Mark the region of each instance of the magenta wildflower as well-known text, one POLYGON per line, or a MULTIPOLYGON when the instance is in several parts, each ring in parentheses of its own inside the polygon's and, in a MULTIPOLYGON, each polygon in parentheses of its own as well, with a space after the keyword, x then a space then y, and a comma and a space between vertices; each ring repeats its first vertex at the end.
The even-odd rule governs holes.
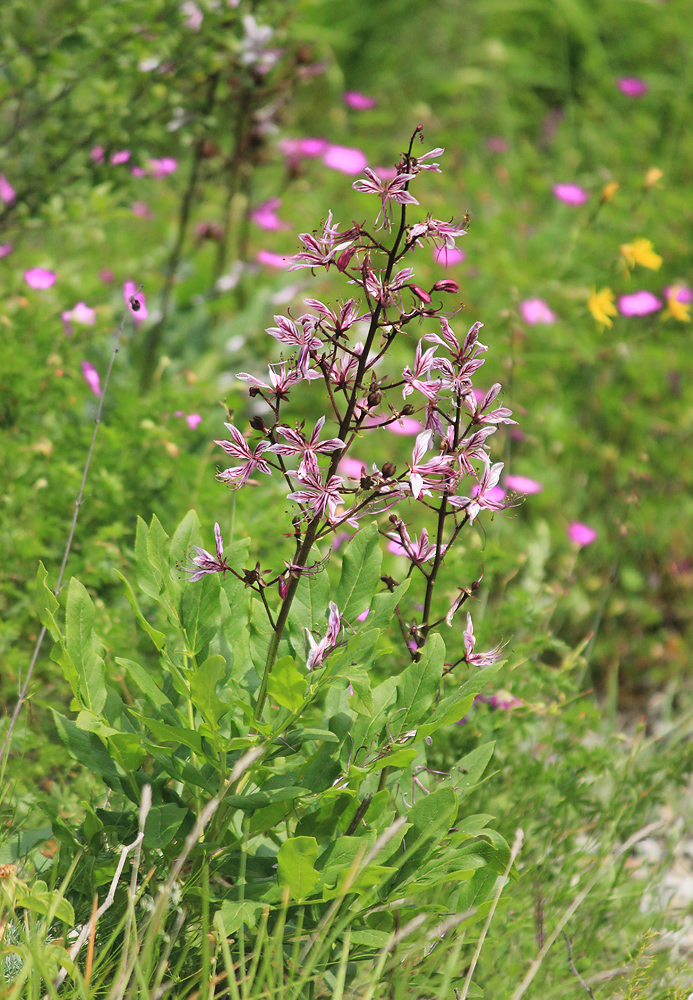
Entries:
POLYGON ((298 426, 294 429, 284 425, 277 425, 276 432, 284 439, 284 443, 278 443, 267 449, 272 453, 284 456, 301 455, 301 460, 298 470, 298 475, 302 476, 307 470, 308 464, 317 462, 317 455, 330 453, 345 447, 345 442, 338 438, 329 439, 320 442, 319 437, 325 422, 324 415, 316 423, 310 438, 306 438, 302 431, 298 426))
POLYGON ((556 321, 556 317, 546 302, 542 299, 538 298, 524 300, 519 303, 519 310, 522 317, 525 322, 533 325, 538 324, 551 324, 556 321))
POLYGON ((5 257, 12 253, 14 248, 12 244, 8 242, 9 243, 4 243, 0 244, 0 259, 5 257))
MULTIPOLYGON (((507 495, 507 491, 498 485, 496 485, 486 491, 486 498, 490 501, 497 503, 500 503, 507 495)), ((471 494, 472 498, 478 497, 481 490, 481 485, 477 483, 471 487, 471 494)))
POLYGON ((377 105, 377 100, 358 91, 349 90, 344 92, 343 97, 344 103, 353 110, 369 110, 373 108, 377 105))
POLYGON ((189 582, 197 582, 206 575, 218 572, 224 573, 230 569, 224 558, 223 537, 218 523, 215 523, 214 527, 216 555, 213 555, 203 548, 195 545, 193 547, 198 554, 192 558, 193 567, 182 567, 183 571, 189 574, 189 582))
POLYGON ((123 286, 123 296, 131 314, 133 321, 138 324, 148 318, 148 312, 145 295, 142 291, 138 291, 138 287, 133 281, 126 281, 123 286), (139 305, 138 309, 134 308, 134 303, 139 305))
POLYGON ((89 362, 85 360, 81 362, 81 368, 84 379, 91 390, 95 395, 100 397, 102 393, 99 374, 93 365, 89 362))
POLYGON ((300 252, 289 258, 289 271, 307 267, 325 266, 328 271, 330 264, 335 263, 335 257, 352 245, 353 239, 342 239, 346 234, 340 233, 337 226, 332 224, 332 212, 330 211, 323 227, 322 237, 317 237, 309 233, 300 233, 299 238, 306 248, 306 252, 300 252))
POLYGON ((520 475, 507 475, 505 478, 505 483, 510 489, 522 494, 529 495, 541 492, 544 489, 542 484, 528 477, 520 475))
POLYGON ((242 434, 231 423, 225 423, 232 440, 215 440, 215 444, 219 446, 230 456, 241 460, 241 464, 229 468, 219 473, 217 477, 220 481, 227 483, 234 489, 239 488, 246 484, 254 470, 267 475, 272 475, 272 470, 266 460, 262 458, 263 453, 271 447, 267 441, 260 441, 252 451, 242 434))
POLYGON ((418 157, 412 157, 411 162, 411 168, 416 174, 420 171, 426 171, 441 172, 439 163, 436 162, 432 163, 423 162, 444 154, 444 148, 438 147, 418 157))
POLYGON ((633 98, 638 98, 644 96, 649 90, 649 86, 643 79, 636 77, 621 77, 616 82, 618 89, 626 96, 633 98))
POLYGON ((115 281, 115 276, 112 270, 108 269, 101 269, 99 272, 99 276, 100 280, 106 284, 111 284, 115 281))
POLYGON ((160 159, 152 159, 149 164, 152 177, 158 179, 171 174, 177 170, 178 164, 174 158, 169 157, 165 157, 160 159))
POLYGON ((498 153, 506 153, 509 149, 509 145, 506 140, 501 137, 489 137, 486 141, 486 146, 491 152, 498 153))
POLYGON ((358 305, 354 299, 350 299, 341 305, 338 314, 319 300, 310 298, 303 300, 305 304, 320 314, 320 326, 338 335, 343 334, 347 331, 356 323, 370 318, 370 312, 359 313, 358 305))
MULTIPOLYGON (((420 239, 430 239, 441 249, 446 248, 450 250, 455 249, 455 240, 467 234, 467 230, 462 224, 435 219, 429 215, 426 220, 411 227, 409 235, 409 240, 421 246, 420 239)), ((438 262, 440 261, 434 254, 434 259, 438 262)), ((467 255, 462 254, 462 259, 467 255)))
POLYGON ((202 415, 194 413, 186 415, 185 419, 188 426, 191 430, 195 430, 202 420, 202 415))
POLYGON ((286 158, 289 165, 296 164, 303 158, 312 159, 320 157, 326 151, 328 144, 327 140, 319 138, 306 137, 308 138, 283 138, 278 144, 278 148, 286 158))
POLYGON ((261 250, 256 253, 256 261, 261 264, 278 270, 290 268, 291 257, 280 255, 271 251, 261 250))
POLYGON ((46 270, 42 268, 38 267, 29 270, 24 273, 25 280, 32 289, 43 290, 50 288, 56 281, 56 276, 55 272, 46 270))
POLYGON ((384 429, 393 434, 407 436, 416 435, 422 432, 424 429, 421 422, 410 417, 404 416, 393 422, 386 423, 384 429))
POLYGON ((74 322, 80 325, 93 326, 96 320, 96 310, 87 306, 84 302, 78 302, 72 310, 62 311, 61 318, 65 326, 65 331, 68 336, 72 334, 71 324, 74 322))
POLYGON ((129 150, 122 150, 113 153, 110 161, 112 165, 118 165, 126 163, 130 158, 131 154, 129 150))
POLYGON ((361 481, 360 480, 366 468, 365 463, 348 455, 340 459, 338 466, 338 471, 348 478, 361 481))
POLYGON ((312 456, 307 459, 303 473, 295 476, 301 488, 289 494, 288 498, 308 507, 314 514, 319 514, 329 521, 334 521, 337 505, 342 504, 344 500, 338 491, 343 482, 342 477, 338 476, 330 476, 326 483, 322 481, 319 468, 315 460, 312 456))
POLYGON ((662 309, 662 301, 649 291, 641 290, 634 293, 623 295, 617 300, 617 306, 620 313, 625 316, 644 316, 662 309))
POLYGON ((465 658, 466 662, 479 668, 491 665, 498 661, 501 657, 504 644, 500 644, 485 653, 481 654, 474 653, 476 641, 473 628, 471 614, 467 611, 467 627, 464 632, 465 658))
POLYGON ((491 466, 489 456, 485 454, 483 458, 485 468, 476 496, 471 497, 461 496, 453 496, 448 499, 451 506, 466 510, 471 524, 482 509, 497 511, 503 509, 505 505, 502 498, 495 498, 492 491, 497 487, 501 472, 503 468, 503 463, 495 463, 491 466))
POLYGON ((131 209, 132 212, 139 217, 147 219, 153 218, 153 213, 145 202, 138 201, 132 204, 131 209))
POLYGON ((262 203, 250 212, 249 216, 252 221, 261 228, 270 231, 277 231, 287 228, 276 214, 276 210, 281 206, 282 202, 280 198, 274 197, 262 203))
POLYGON ((361 150, 337 145, 328 144, 323 155, 323 163, 328 167, 346 174, 354 175, 363 171, 367 164, 367 159, 365 155, 361 150))
POLYGON ((676 301, 682 304, 688 304, 693 303, 693 289, 682 283, 678 283, 672 286, 668 286, 663 289, 664 298, 672 298, 676 301))
POLYGON ((487 393, 479 400, 475 392, 466 394, 463 401, 471 413, 473 423, 480 424, 517 424, 514 420, 510 419, 513 411, 503 406, 487 413, 485 412, 490 405, 500 392, 502 387, 499 383, 495 383, 487 393))
POLYGON ((434 247, 433 252, 433 256, 435 263, 447 268, 453 267, 463 262, 466 258, 466 252, 458 247, 450 248, 444 246, 442 247, 434 247))
POLYGON ((181 6, 181 11, 184 15, 185 25, 190 31, 199 32, 203 19, 203 13, 192 0, 185 0, 181 6))
POLYGON ((578 522, 571 522, 568 527, 567 532, 569 539, 580 547, 588 545, 595 541, 597 535, 597 531, 584 523, 578 522))
POLYGON ((352 188, 361 193, 368 193, 377 194, 381 200, 381 209, 376 219, 376 229, 382 216, 382 224, 386 229, 390 229, 392 224, 392 209, 389 202, 401 205, 410 204, 420 204, 406 188, 408 183, 415 178, 415 174, 407 173, 400 173, 393 179, 389 181, 383 181, 370 167, 365 167, 366 179, 359 179, 352 184, 352 188))
POLYGON ((132 167, 130 171, 131 175, 137 178, 142 178, 147 176, 147 172, 144 168, 137 166, 132 167))
POLYGON ((235 377, 250 384, 255 389, 271 393, 278 400, 288 400, 288 390, 292 387, 305 379, 312 380, 320 377, 319 373, 308 369, 304 372, 296 368, 288 369, 285 362, 268 366, 269 374, 269 384, 249 373, 238 372, 235 377))
POLYGON ((411 539, 404 523, 400 520, 397 524, 397 533, 391 533, 387 536, 390 540, 389 549, 397 554, 405 554, 414 565, 421 565, 435 556, 437 548, 435 543, 430 543, 427 529, 424 527, 418 540, 411 539))
POLYGON ((327 651, 335 646, 338 640, 341 629, 341 615, 335 602, 329 603, 328 627, 325 636, 317 643, 308 628, 306 632, 309 644, 309 649, 306 666, 310 672, 321 664, 327 651))
POLYGON ((413 369, 406 365, 401 375, 405 383, 401 395, 406 398, 413 393, 415 389, 422 393, 427 399, 434 401, 440 388, 440 380, 422 380, 422 376, 427 375, 434 366, 434 358, 436 347, 428 348, 425 352, 421 352, 423 343, 422 339, 417 344, 413 369))
POLYGON ((384 283, 381 277, 372 270, 368 270, 365 277, 364 287, 368 293, 385 307, 399 302, 399 294, 408 281, 413 277, 413 268, 403 268, 389 282, 384 283))
POLYGON ((10 204, 15 201, 16 194, 15 190, 6 178, 4 174, 0 174, 0 201, 6 204, 10 204))
POLYGON ((323 342, 315 335, 316 322, 315 317, 305 315, 298 323, 286 317, 280 315, 274 317, 277 327, 267 328, 266 332, 280 342, 289 346, 299 348, 297 366, 304 371, 310 361, 310 352, 318 350, 323 346, 323 342))
POLYGON ((583 204, 589 199, 589 193, 583 188, 575 184, 569 183, 561 183, 553 185, 552 189, 554 196, 558 199, 569 205, 578 206, 583 204))
POLYGON ((101 146, 96 146, 91 149, 89 156, 95 163, 100 164, 104 162, 105 154, 104 148, 101 146))

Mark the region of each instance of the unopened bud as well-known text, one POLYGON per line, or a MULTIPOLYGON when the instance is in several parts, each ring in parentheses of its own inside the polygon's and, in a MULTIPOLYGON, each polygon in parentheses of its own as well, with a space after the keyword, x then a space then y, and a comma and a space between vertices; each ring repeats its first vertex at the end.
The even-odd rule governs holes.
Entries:
POLYGON ((375 407, 381 402, 382 398, 382 394, 379 390, 375 389, 369 392, 367 399, 367 403, 369 408, 375 407))
POLYGON ((415 411, 415 407, 411 404, 405 404, 400 412, 399 416, 409 416, 413 415, 415 411))
POLYGON ((139 300, 131 296, 130 300, 130 304, 133 311, 138 312, 141 307, 139 300))
POLYGON ((399 516, 395 513, 391 513, 393 514, 389 515, 389 520, 392 524, 396 526, 399 524, 400 520, 399 516))
POLYGON ((383 465, 381 470, 383 475, 387 478, 393 477, 396 472, 396 465, 391 462, 385 462, 383 465))
POLYGON ((427 304, 431 303, 431 298, 430 294, 420 287, 415 285, 409 285, 408 287, 417 298, 421 301, 427 304))
POLYGON ((288 587, 286 582, 283 576, 280 576, 278 580, 278 588, 279 596, 282 601, 285 600, 288 594, 288 587))
POLYGON ((340 272, 344 272, 348 266, 352 257, 356 251, 356 247, 349 247, 343 251, 337 261, 337 267, 340 272))
POLYGON ((438 291, 442 291, 450 293, 457 293, 459 290, 458 282, 453 279, 442 279, 433 284, 433 290, 438 291))
POLYGON ((251 427, 255 430, 262 433, 266 433, 266 426, 263 418, 259 415, 256 415, 251 418, 249 422, 251 427))
POLYGON ((611 201, 616 193, 620 185, 618 182, 613 181, 608 183, 603 187, 600 198, 600 202, 602 205, 611 201))
POLYGON ((249 392, 249 396, 254 397, 260 394, 260 388, 256 386, 251 386, 248 391, 249 392))
POLYGON ((643 189, 647 190, 655 186, 663 176, 663 171, 656 167, 652 167, 646 173, 643 184, 643 189))

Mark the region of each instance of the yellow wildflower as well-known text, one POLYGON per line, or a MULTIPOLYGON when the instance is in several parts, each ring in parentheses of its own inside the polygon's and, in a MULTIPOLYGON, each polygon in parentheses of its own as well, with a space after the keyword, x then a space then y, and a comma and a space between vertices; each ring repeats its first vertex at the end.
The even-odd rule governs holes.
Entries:
POLYGON ((690 314, 691 304, 678 301, 679 286, 672 286, 669 290, 667 297, 667 310, 663 315, 664 319, 671 317, 681 322, 691 322, 691 318, 690 314))
POLYGON ((663 171, 656 167, 652 167, 647 172, 643 184, 643 188, 647 190, 655 186, 663 176, 663 171))
POLYGON ((638 264, 653 270, 658 270, 662 263, 662 257, 655 253, 652 242, 645 239, 636 239, 632 243, 621 245, 620 250, 621 254, 631 268, 638 264))
POLYGON ((601 328, 610 327, 613 325, 612 320, 608 317, 617 315, 617 310, 614 303, 614 295, 610 288, 606 287, 597 292, 594 286, 588 300, 588 307, 592 315, 601 328))
POLYGON ((605 204, 611 201, 616 193, 620 186, 618 182, 613 181, 608 183, 603 187, 600 198, 600 203, 605 204))

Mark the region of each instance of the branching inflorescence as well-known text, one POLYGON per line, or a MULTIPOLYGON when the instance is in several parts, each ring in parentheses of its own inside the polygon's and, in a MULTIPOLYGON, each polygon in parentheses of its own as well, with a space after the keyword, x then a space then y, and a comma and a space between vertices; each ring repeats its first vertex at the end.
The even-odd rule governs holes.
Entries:
MULTIPOLYGON (((389 530, 382 532, 410 562, 409 575, 418 574, 423 584, 423 609, 421 623, 400 621, 409 653, 415 660, 431 629, 451 619, 481 581, 466 586, 444 616, 434 621, 432 603, 436 580, 446 554, 464 528, 484 510, 498 511, 508 504, 498 497, 497 483, 503 464, 490 462, 488 440, 501 424, 512 424, 511 411, 494 403, 502 387, 496 383, 486 394, 475 392, 471 376, 484 364, 479 321, 460 339, 453 330, 437 293, 457 293, 458 285, 453 279, 442 279, 427 290, 413 283, 414 271, 401 263, 427 241, 451 248, 467 231, 468 220, 445 222, 429 217, 416 224, 407 223, 407 206, 419 204, 408 189, 422 170, 441 171, 435 159, 445 151, 439 149, 414 157, 414 140, 423 138, 418 126, 397 167, 397 176, 386 184, 372 169, 352 186, 358 191, 377 194, 381 201, 375 232, 393 229, 392 210, 399 205, 399 224, 390 247, 360 224, 341 232, 329 213, 320 235, 299 234, 305 249, 291 258, 291 268, 335 268, 362 294, 361 306, 353 296, 334 309, 315 299, 304 300, 310 311, 296 319, 279 315, 267 332, 284 346, 287 358, 270 365, 267 381, 243 372, 235 376, 249 384, 250 397, 260 396, 268 405, 272 420, 254 416, 250 425, 260 437, 251 443, 239 429, 228 423, 229 439, 216 441, 235 462, 217 478, 237 490, 255 473, 282 475, 289 488, 288 497, 298 507, 292 527, 295 549, 283 572, 267 582, 260 568, 240 571, 226 564, 218 524, 216 557, 200 549, 190 570, 192 581, 212 572, 232 572, 261 594, 273 631, 255 713, 261 718, 270 674, 301 575, 322 570, 313 555, 313 545, 348 526, 357 531, 361 521, 413 502, 423 508, 434 525, 413 539, 399 513, 391 512, 389 530), (340 466, 358 436, 417 413, 425 420, 405 470, 398 471, 393 463, 362 465, 359 476, 340 475, 340 466), (282 418, 282 407, 298 384, 316 382, 326 390, 330 411, 311 430, 302 423, 290 427, 282 418), (418 342, 413 361, 394 377, 383 373, 382 361, 400 333, 414 321, 436 320, 441 331, 428 333, 418 342), (263 592, 271 584, 277 584, 280 604, 273 614, 263 592), (366 338, 353 344, 349 331, 366 321, 366 338), (328 419, 337 429, 322 437, 328 419), (464 479, 476 480, 465 490, 464 479)), ((308 665, 312 668, 337 644, 342 629, 339 609, 331 604, 328 631, 319 641, 309 635, 308 665)), ((499 646, 485 654, 475 653, 471 616, 467 619, 464 660, 479 667, 493 662, 501 656, 499 646)))

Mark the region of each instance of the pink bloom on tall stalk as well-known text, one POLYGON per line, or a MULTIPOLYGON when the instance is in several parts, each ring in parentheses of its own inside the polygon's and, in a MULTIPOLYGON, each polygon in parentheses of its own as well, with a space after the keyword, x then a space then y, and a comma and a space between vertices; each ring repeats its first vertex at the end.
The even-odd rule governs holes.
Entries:
MULTIPOLYGON (((507 491, 498 485, 487 490, 486 494, 486 498, 494 503, 498 503, 507 497, 507 491)), ((472 498, 478 497, 481 490, 481 485, 477 483, 472 486, 470 493, 472 498)))
POLYGON ((219 524, 215 523, 214 527, 216 555, 213 555, 203 548, 193 545, 197 555, 192 558, 193 567, 182 567, 183 571, 189 574, 189 582, 195 582, 201 579, 206 575, 218 572, 224 573, 230 569, 224 558, 223 538, 219 524))
POLYGON ((272 475, 272 470, 266 460, 262 458, 263 453, 271 447, 268 441, 260 441, 252 451, 243 435, 231 424, 225 423, 232 440, 215 440, 215 444, 219 446, 230 456, 241 460, 241 464, 227 469, 217 474, 217 478, 221 481, 229 484, 233 489, 237 489, 245 485, 253 472, 257 471, 266 475, 272 475))
POLYGON ((43 290, 50 288, 56 282, 56 276, 55 272, 46 270, 42 268, 33 268, 24 273, 25 280, 32 289, 43 290))
POLYGON ((323 342, 315 335, 316 322, 314 317, 308 315, 301 318, 300 324, 284 316, 278 315, 273 317, 278 326, 267 328, 266 332, 280 342, 289 346, 299 348, 297 365, 303 372, 308 364, 311 350, 318 350, 323 346, 323 342))
POLYGON ((619 312, 625 316, 634 316, 638 317, 648 315, 661 309, 663 304, 662 301, 649 291, 641 290, 634 293, 621 296, 618 300, 617 305, 619 312))
POLYGON ((433 247, 433 258, 435 263, 446 268, 453 267, 463 262, 466 258, 466 251, 456 247, 450 248, 444 245, 443 247, 433 247))
POLYGON ((145 295, 142 291, 137 290, 138 286, 133 281, 126 281, 123 286, 123 297, 130 311, 133 321, 138 324, 148 318, 148 312, 145 295), (133 298, 139 305, 139 309, 134 309, 130 299, 133 298))
POLYGON ((202 416, 199 414, 188 414, 185 418, 186 422, 188 426, 191 430, 195 430, 202 420, 202 416))
POLYGON ((100 164, 104 162, 105 154, 104 148, 101 146, 96 146, 91 149, 89 156, 95 163, 100 164))
POLYGON ((588 545, 595 541, 597 534, 596 530, 583 523, 577 522, 571 522, 567 530, 568 537, 574 543, 581 547, 588 545))
POLYGON ((270 267, 277 270, 284 270, 290 268, 291 258, 287 256, 280 255, 271 251, 261 250, 256 253, 256 261, 260 264, 270 267))
POLYGON ((122 150, 116 152, 112 154, 110 163, 113 165, 118 165, 126 163, 130 158, 131 154, 129 150, 122 150))
POLYGON ((6 204, 10 204, 15 200, 16 194, 15 190, 6 178, 4 174, 0 174, 0 201, 6 204))
POLYGON ((552 190, 555 197, 567 204, 577 206, 584 204, 589 199, 589 193, 583 188, 575 184, 569 183, 561 183, 553 185, 552 190))
POLYGON ((377 100, 358 91, 349 90, 344 92, 343 97, 344 103, 349 107, 355 110, 369 110, 373 108, 377 105, 377 100))
POLYGON ((169 157, 165 157, 160 159, 152 159, 149 164, 152 177, 158 179, 171 174, 177 170, 178 164, 174 158, 169 157))
POLYGON ((435 556, 437 548, 435 544, 429 542, 429 536, 426 527, 422 528, 419 540, 411 540, 405 524, 400 520, 397 524, 397 533, 393 532, 388 535, 389 540, 388 549, 396 554, 405 555, 415 565, 421 565, 435 556))
POLYGON ((365 167, 364 171, 368 179, 359 179, 352 184, 352 188, 361 193, 375 193, 381 198, 381 209, 376 218, 375 224, 377 229, 381 216, 385 228, 390 229, 392 224, 392 209, 389 203, 392 202, 401 205, 411 204, 418 205, 419 203, 405 187, 416 175, 405 173, 398 174, 392 181, 384 181, 370 167, 365 167))
POLYGON ((473 423, 480 424, 517 424, 514 420, 510 419, 513 411, 503 406, 489 412, 485 412, 500 392, 502 387, 500 383, 495 383, 488 392, 479 399, 477 395, 477 390, 464 396, 463 402, 471 414, 473 423))
POLYGON ((367 159, 364 153, 359 149, 329 144, 325 150, 322 158, 325 165, 330 168, 349 175, 353 175, 362 172, 367 165, 367 159))
POLYGON ((483 654, 474 653, 476 641, 473 628, 471 614, 467 611, 467 627, 464 632, 465 658, 466 662, 479 668, 489 666, 498 661, 501 657, 504 644, 500 644, 483 654))
POLYGON ((0 246, 0 259, 5 257, 12 253, 14 248, 11 243, 2 243, 0 246))
POLYGON ((249 218, 259 227, 268 231, 276 231, 288 228, 286 224, 282 222, 276 214, 276 210, 281 207, 282 201, 280 198, 274 197, 259 205, 249 213, 249 218))
POLYGON ((296 254, 289 258, 289 270, 295 270, 304 267, 310 267, 323 266, 329 269, 330 265, 336 263, 335 258, 352 245, 353 239, 343 239, 350 233, 341 233, 336 225, 332 223, 332 212, 330 211, 323 226, 323 232, 321 237, 317 237, 310 233, 300 233, 299 238, 307 250, 296 254))
POLYGON ((536 481, 528 477, 520 475, 507 475, 505 478, 505 483, 510 489, 522 494, 529 495, 540 493, 543 489, 543 485, 536 481))
POLYGON ((503 468, 503 463, 495 463, 491 466, 489 456, 484 454, 484 470, 477 494, 473 497, 461 496, 453 496, 448 499, 451 506, 466 510, 471 524, 482 509, 497 511, 504 508, 503 498, 497 498, 497 493, 494 497, 494 490, 498 485, 500 474, 503 468))
POLYGON ((626 96, 634 98, 638 98, 644 96, 649 90, 649 85, 642 79, 635 77, 622 77, 617 80, 616 84, 619 90, 626 96))
POLYGON ((85 360, 81 364, 81 368, 84 379, 91 390, 96 396, 100 397, 102 394, 100 383, 100 378, 98 373, 94 366, 85 360))
POLYGON ((539 298, 535 298, 522 301, 519 304, 519 310, 522 317, 525 322, 533 325, 540 324, 553 324, 556 320, 556 316, 545 301, 539 298))
POLYGON ((276 426, 276 432, 284 439, 284 443, 278 443, 271 446, 268 450, 274 454, 289 457, 287 456, 301 455, 301 460, 298 469, 298 476, 304 475, 309 465, 317 463, 317 455, 330 453, 345 447, 345 442, 338 438, 330 439, 320 442, 319 437, 325 422, 325 416, 319 418, 310 437, 307 439, 300 428, 293 429, 284 425, 276 426))
POLYGON ((301 488, 287 495, 291 499, 299 504, 307 506, 314 514, 319 514, 331 522, 335 520, 336 506, 343 503, 343 498, 338 491, 343 481, 341 476, 330 476, 326 483, 322 481, 319 468, 315 459, 311 457, 306 463, 305 471, 301 474, 296 474, 295 478, 301 488))
POLYGON ((423 340, 419 340, 415 353, 414 366, 413 370, 408 365, 403 369, 402 376, 404 383, 402 395, 405 399, 416 390, 423 394, 429 401, 434 401, 441 386, 440 380, 423 379, 423 375, 428 375, 435 366, 434 361, 436 347, 429 348, 422 353, 423 340))
POLYGON ((426 461, 424 459, 432 444, 433 434, 432 430, 426 430, 417 436, 412 455, 412 461, 410 465, 409 483, 412 495, 417 500, 421 495, 430 496, 433 490, 445 490, 451 485, 455 478, 455 474, 451 467, 452 457, 438 455, 426 461))

